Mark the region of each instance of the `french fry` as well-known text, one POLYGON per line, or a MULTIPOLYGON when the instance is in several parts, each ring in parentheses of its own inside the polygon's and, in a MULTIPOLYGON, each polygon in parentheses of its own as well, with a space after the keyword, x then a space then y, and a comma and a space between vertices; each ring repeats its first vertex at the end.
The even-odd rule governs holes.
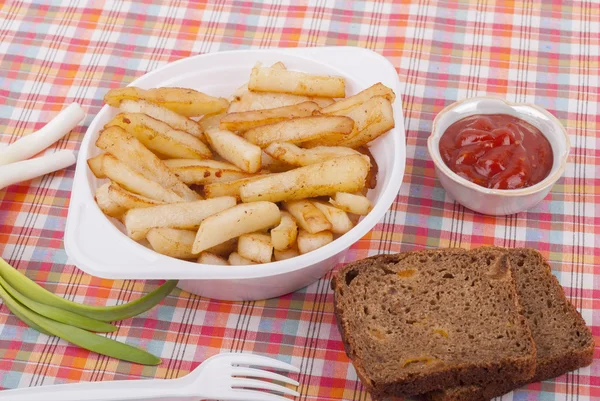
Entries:
POLYGON ((258 63, 252 70, 248 86, 249 90, 259 92, 266 92, 285 93, 304 96, 313 96, 333 98, 341 98, 345 97, 345 81, 343 77, 314 75, 301 72, 293 71, 269 67, 263 67, 258 63))
POLYGON ((194 259, 199 255, 192 252, 192 247, 195 236, 195 231, 184 230, 169 228, 154 228, 147 233, 146 238, 155 251, 166 256, 182 259, 194 259))
POLYGON ((152 228, 173 228, 191 230, 197 229, 203 220, 212 215, 236 205, 236 199, 233 197, 221 197, 206 200, 162 205, 139 209, 132 209, 126 212, 123 218, 123 221, 129 237, 137 241, 143 239, 152 228))
POLYGON ((228 261, 222 257, 218 255, 208 252, 204 251, 206 252, 201 252, 197 260, 197 263, 211 265, 229 265, 228 261))
POLYGON ((271 68, 280 69, 286 70, 287 68, 283 62, 280 61, 275 63, 271 66, 271 68))
POLYGON ((125 208, 126 210, 133 209, 145 208, 163 204, 166 202, 159 201, 128 191, 114 182, 110 182, 108 189, 108 195, 110 199, 125 208))
POLYGON ((182 88, 164 87, 146 90, 135 87, 124 87, 126 88, 113 89, 108 92, 104 98, 105 103, 117 108, 123 100, 144 100, 158 104, 186 117, 201 116, 206 114, 217 113, 224 110, 229 106, 229 102, 223 98, 213 97, 191 89, 182 88))
POLYGON ((249 259, 243 257, 236 252, 232 252, 229 256, 228 261, 230 265, 253 265, 258 263, 252 261, 249 259))
POLYGON ((323 146, 306 149, 301 148, 291 143, 285 142, 273 142, 263 151, 273 158, 289 165, 298 166, 305 166, 323 162, 327 160, 343 156, 356 155, 361 153, 347 147, 333 147, 323 146))
POLYGON ((323 231, 313 234, 301 229, 298 235, 298 249, 301 254, 305 254, 312 251, 317 249, 333 241, 333 235, 331 231, 323 231))
POLYGON ((332 224, 327 219, 325 215, 309 200, 297 200, 297 201, 284 202, 283 206, 294 218, 300 228, 312 234, 332 229, 332 224))
POLYGON ((207 159, 211 157, 212 153, 208 147, 198 138, 184 131, 174 129, 166 123, 141 113, 120 113, 104 127, 118 126, 137 138, 144 146, 158 154, 173 158, 207 159))
POLYGON ((232 239, 217 245, 206 250, 208 252, 225 258, 231 253, 237 250, 237 246, 238 238, 232 238, 232 239))
POLYGON ((165 188, 159 184, 147 178, 140 173, 134 170, 110 154, 103 154, 96 157, 93 163, 96 167, 101 164, 101 176, 106 177, 115 182, 127 190, 132 192, 157 201, 161 201, 167 203, 182 202, 184 199, 173 191, 165 188))
POLYGON ((186 200, 195 200, 199 199, 199 195, 180 181, 174 173, 169 170, 165 164, 136 138, 119 127, 109 127, 101 132, 96 142, 96 146, 110 153, 129 167, 137 171, 147 178, 155 181, 164 187, 172 190, 186 200))
POLYGON ((240 204, 208 217, 201 223, 193 247, 193 252, 198 253, 236 237, 241 235, 258 231, 275 226, 280 223, 280 211, 275 203, 267 202, 254 202, 246 204, 240 204))
POLYGON ((261 160, 262 169, 266 170, 272 173, 275 173, 288 171, 294 168, 294 166, 284 163, 279 160, 275 159, 268 154, 263 150, 261 160))
POLYGON ((203 139, 202 130, 199 124, 195 121, 160 105, 144 100, 129 100, 127 99, 120 102, 119 107, 122 113, 143 113, 154 119, 164 122, 174 129, 186 132, 202 140, 203 139))
POLYGON ((371 167, 367 176, 366 181, 366 186, 362 191, 364 196, 368 191, 368 189, 372 189, 376 188, 377 184, 378 170, 378 165, 376 159, 375 159, 367 146, 362 146, 355 149, 359 152, 369 157, 371 167))
POLYGON ((106 178, 106 175, 104 173, 102 164, 104 159, 104 154, 99 155, 92 158, 88 159, 87 164, 88 162, 88 166, 92 172, 97 178, 102 179, 106 178))
POLYGON ((235 199, 241 200, 240 193, 240 188, 244 185, 250 182, 258 180, 268 176, 269 175, 257 175, 249 177, 238 179, 233 181, 223 182, 217 182, 208 184, 204 186, 204 193, 207 198, 213 198, 223 196, 233 196, 237 198, 235 199))
POLYGON ((195 184, 200 185, 214 183, 221 183, 233 181, 253 176, 242 171, 233 164, 212 160, 171 159, 163 161, 168 168, 175 173, 180 180, 186 184, 195 184))
POLYGON ((320 141, 324 143, 331 142, 340 142, 353 131, 354 121, 350 118, 343 116, 313 116, 311 117, 301 117, 283 121, 271 125, 261 126, 246 131, 243 135, 247 140, 263 148, 274 142, 281 142, 302 143, 312 141, 320 141))
POLYGON ((262 92, 253 92, 248 90, 247 84, 235 91, 227 113, 243 112, 267 109, 271 109, 298 104, 309 101, 316 103, 320 107, 325 107, 334 103, 334 100, 330 98, 299 96, 290 94, 262 92))
POLYGON ((349 213, 360 215, 365 215, 369 213, 372 208, 372 205, 369 199, 362 195, 353 194, 344 192, 339 192, 334 194, 333 198, 328 201, 334 206, 349 213))
POLYGON ((319 201, 313 201, 314 206, 322 212, 326 218, 331 224, 332 227, 331 230, 334 234, 344 234, 353 228, 354 225, 346 212, 329 204, 325 202, 319 201))
POLYGON ((295 247, 288 249, 280 251, 275 249, 274 252, 274 260, 278 261, 283 260, 289 259, 300 255, 300 254, 296 246, 295 247))
POLYGON ((231 113, 227 115, 220 120, 220 128, 225 130, 243 132, 256 127, 275 123, 293 118, 311 116, 313 112, 320 108, 315 102, 304 102, 298 104, 270 109, 266 109, 254 111, 241 112, 231 113))
POLYGON ((294 246, 297 236, 298 228, 295 220, 289 212, 283 211, 281 213, 281 220, 279 225, 270 231, 271 241, 274 249, 281 251, 288 249, 294 246))
POLYGON ((260 147, 255 145, 227 130, 211 130, 205 132, 206 137, 211 146, 220 156, 229 161, 244 171, 250 173, 254 173, 260 170, 261 166, 261 158, 262 152, 260 147))
POLYGON ((381 96, 387 99, 392 104, 395 100, 395 94, 392 89, 389 88, 381 83, 377 83, 358 93, 358 94, 341 99, 334 103, 320 110, 320 114, 332 114, 343 115, 341 113, 361 104, 376 96, 381 96))
POLYGON ((203 133, 211 129, 219 129, 219 125, 222 118, 228 114, 225 111, 220 113, 210 114, 204 116, 198 121, 198 125, 199 125, 203 133))
MULTIPOLYGON (((343 111, 344 115, 351 118, 355 121, 354 131, 335 145, 357 148, 364 145, 395 127, 392 105, 385 97, 374 97, 359 105, 351 109, 343 111)), ((305 144, 306 147, 311 147, 322 144, 319 140, 305 144)))
POLYGON ((96 189, 95 198, 96 202, 103 213, 111 217, 115 218, 120 219, 122 215, 126 212, 125 208, 110 198, 109 191, 110 183, 106 183, 96 189))
POLYGON ((276 202, 315 197, 327 195, 332 195, 337 192, 357 192, 365 186, 365 179, 369 170, 370 164, 368 157, 363 155, 352 155, 333 159, 320 163, 294 169, 286 172, 270 175, 242 185, 240 189, 240 197, 243 202, 251 202, 261 200, 276 202))
POLYGON ((241 235, 238 240, 238 247, 237 252, 240 256, 258 263, 268 263, 272 261, 273 247, 271 241, 271 237, 268 235, 256 233, 247 234, 241 235))

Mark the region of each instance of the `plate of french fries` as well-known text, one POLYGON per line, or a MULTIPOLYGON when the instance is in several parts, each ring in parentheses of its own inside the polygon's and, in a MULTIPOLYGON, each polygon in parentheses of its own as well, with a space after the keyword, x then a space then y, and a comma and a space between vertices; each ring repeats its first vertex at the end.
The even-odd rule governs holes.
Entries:
POLYGON ((403 120, 398 79, 394 68, 384 58, 368 50, 349 48, 232 51, 182 59, 145 75, 128 85, 109 89, 104 96, 105 105, 89 127, 80 150, 65 235, 65 248, 72 262, 90 274, 110 278, 149 279, 181 279, 179 287, 204 296, 221 299, 262 299, 289 293, 316 280, 342 260, 346 250, 380 221, 396 197, 403 177, 405 156, 403 120), (349 61, 359 56, 361 65, 349 61))

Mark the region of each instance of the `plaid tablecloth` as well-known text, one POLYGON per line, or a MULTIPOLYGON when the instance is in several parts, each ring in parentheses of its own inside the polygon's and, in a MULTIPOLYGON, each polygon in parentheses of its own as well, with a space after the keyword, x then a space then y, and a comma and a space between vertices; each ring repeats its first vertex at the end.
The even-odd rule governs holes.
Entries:
MULTIPOLYGON (((247 48, 348 45, 370 48, 384 55, 396 66, 402 83, 407 135, 407 164, 405 180, 394 204, 383 220, 347 254, 347 261, 375 254, 431 247, 473 247, 485 244, 534 247, 547 257, 573 303, 580 309, 597 337, 600 333, 600 236, 599 3, 583 1, 514 1, 430 2, 425 0, 376 2, 319 0, 306 4, 288 0, 223 2, 148 1, 63 1, 24 2, 8 0, 0 3, 0 144, 7 144, 39 128, 68 103, 78 101, 88 113, 87 120, 56 147, 77 150, 88 123, 102 106, 102 97, 108 88, 125 85, 146 72, 177 59, 201 53, 247 48), (567 129, 573 146, 566 173, 542 203, 526 213, 498 218, 475 214, 455 203, 441 188, 425 148, 434 115, 454 100, 485 94, 499 95, 513 101, 537 103, 558 117, 567 129)), ((144 347, 164 359, 159 367, 144 367, 96 355, 28 328, 4 307, 0 308, 0 387, 6 389, 68 382, 149 378, 173 378, 185 375, 208 357, 221 351, 248 351, 276 356, 300 367, 300 400, 369 400, 345 354, 336 326, 328 275, 304 290, 269 301, 236 303, 213 301, 176 290, 164 303, 144 315, 121 322, 114 338, 144 347)), ((74 170, 70 169, 0 191, 0 256, 52 291, 75 301, 101 305, 125 302, 155 288, 159 282, 113 281, 91 277, 68 263, 62 241, 74 170)), ((600 362, 552 381, 528 385, 502 400, 600 400, 600 362)))

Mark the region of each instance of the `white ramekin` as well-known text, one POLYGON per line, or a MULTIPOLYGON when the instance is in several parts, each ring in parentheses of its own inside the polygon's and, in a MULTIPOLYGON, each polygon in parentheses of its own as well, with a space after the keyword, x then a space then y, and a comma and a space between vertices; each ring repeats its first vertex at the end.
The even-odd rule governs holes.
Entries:
POLYGON ((431 134, 428 139, 428 151, 434 163, 436 172, 441 184, 451 197, 464 206, 477 212, 490 215, 508 215, 524 211, 534 206, 544 199, 558 179, 562 176, 565 170, 570 147, 569 137, 561 123, 549 112, 535 105, 512 103, 502 99, 484 96, 471 98, 453 103, 442 110, 434 120, 431 134), (444 162, 439 151, 439 142, 442 135, 450 125, 466 117, 478 114, 506 114, 520 118, 538 128, 550 143, 553 153, 553 165, 551 171, 545 179, 534 185, 526 188, 511 190, 490 189, 478 185, 454 173, 444 162))

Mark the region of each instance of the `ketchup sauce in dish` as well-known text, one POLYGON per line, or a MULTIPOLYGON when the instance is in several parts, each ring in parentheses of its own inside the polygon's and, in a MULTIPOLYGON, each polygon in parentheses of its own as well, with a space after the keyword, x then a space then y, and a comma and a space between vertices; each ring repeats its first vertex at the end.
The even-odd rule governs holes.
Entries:
POLYGON ((550 144, 540 130, 525 121, 513 116, 504 114, 494 114, 492 115, 475 115, 464 118, 450 125, 440 138, 439 147, 441 156, 447 166, 460 176, 483 187, 495 189, 518 189, 534 185, 548 176, 553 164, 553 152, 550 144))

